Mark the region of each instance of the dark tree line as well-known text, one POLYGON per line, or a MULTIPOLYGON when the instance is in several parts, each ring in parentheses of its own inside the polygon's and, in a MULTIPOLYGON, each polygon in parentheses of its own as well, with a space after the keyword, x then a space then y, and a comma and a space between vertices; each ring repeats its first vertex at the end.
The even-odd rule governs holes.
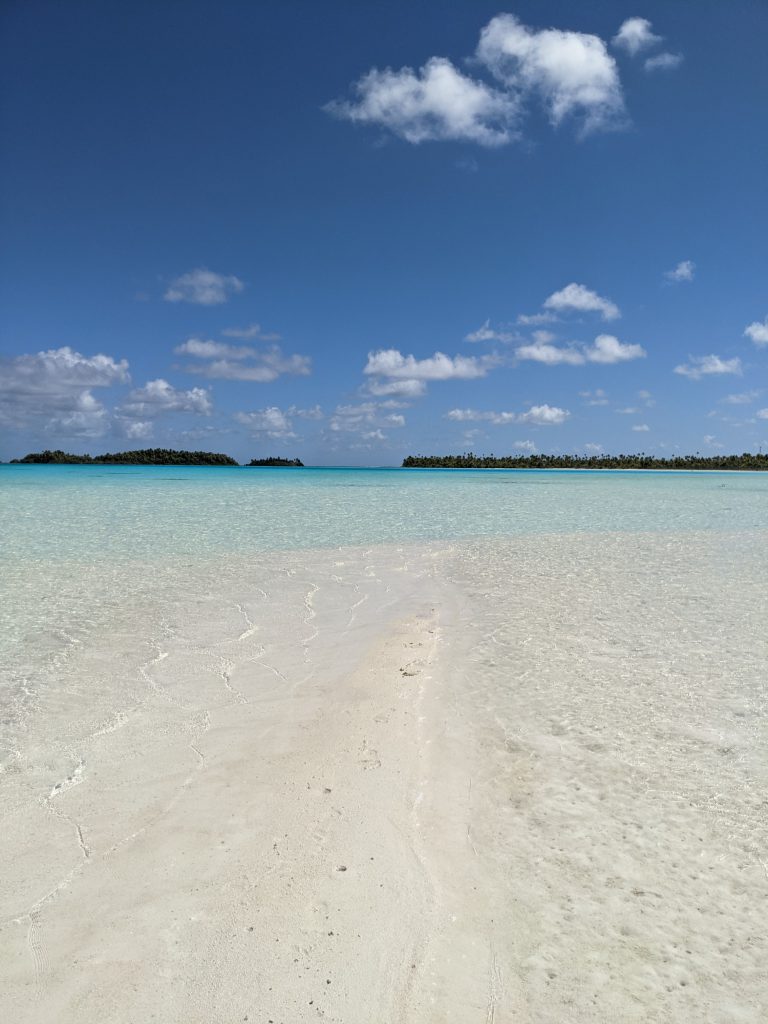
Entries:
POLYGON ((277 457, 270 457, 261 459, 253 459, 246 465, 249 467, 304 467, 303 462, 297 458, 291 460, 277 457))
POLYGON ((145 449, 116 453, 108 453, 92 457, 88 455, 76 455, 57 450, 47 450, 40 453, 31 453, 20 459, 10 460, 14 463, 55 464, 124 464, 147 465, 195 465, 238 466, 236 460, 224 454, 199 451, 185 451, 166 449, 145 449))
POLYGON ((434 456, 419 455, 406 457, 401 465, 405 468, 446 468, 467 469, 471 468, 538 469, 620 469, 691 470, 768 470, 768 455, 756 454, 702 456, 698 454, 663 458, 643 453, 631 455, 538 455, 481 456, 470 452, 460 455, 434 456))

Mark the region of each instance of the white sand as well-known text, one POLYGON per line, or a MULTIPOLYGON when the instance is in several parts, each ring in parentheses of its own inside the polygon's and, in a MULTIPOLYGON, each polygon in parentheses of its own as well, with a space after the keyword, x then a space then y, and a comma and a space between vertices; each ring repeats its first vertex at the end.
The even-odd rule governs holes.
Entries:
POLYGON ((595 1021, 758 1022, 768 1017, 768 812, 766 592, 768 537, 682 534, 519 538, 427 547, 275 554, 245 563, 186 570, 181 564, 153 589, 128 588, 119 614, 106 609, 95 633, 110 625, 109 642, 83 634, 51 667, 48 685, 32 693, 3 776, 0 1003, 8 1021, 115 1024, 334 1021, 348 1024, 595 1021))

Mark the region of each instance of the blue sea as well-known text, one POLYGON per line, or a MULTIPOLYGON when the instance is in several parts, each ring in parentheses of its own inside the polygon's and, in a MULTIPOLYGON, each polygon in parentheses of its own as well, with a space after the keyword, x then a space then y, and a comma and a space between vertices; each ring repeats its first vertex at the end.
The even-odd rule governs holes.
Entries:
POLYGON ((748 473, 643 471, 431 470, 322 468, 282 469, 179 467, 1 465, 0 470, 0 540, 3 560, 73 560, 82 562, 241 553, 383 543, 549 533, 723 530, 768 529, 768 474, 748 473))

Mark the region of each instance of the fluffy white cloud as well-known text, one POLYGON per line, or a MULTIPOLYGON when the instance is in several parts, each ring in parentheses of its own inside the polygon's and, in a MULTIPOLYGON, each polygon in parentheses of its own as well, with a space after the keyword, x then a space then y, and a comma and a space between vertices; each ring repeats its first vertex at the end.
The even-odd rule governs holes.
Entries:
POLYGON ((212 405, 208 392, 202 388, 195 388, 186 391, 176 389, 166 380, 160 378, 147 382, 143 388, 132 390, 118 409, 121 415, 137 419, 152 418, 170 412, 189 412, 201 415, 211 415, 212 405))
POLYGON ((432 357, 420 360, 412 355, 405 356, 396 349, 388 349, 369 353, 368 360, 363 372, 368 375, 415 381, 428 381, 458 379, 473 379, 486 376, 488 370, 497 364, 498 360, 494 356, 474 357, 466 357, 459 355, 452 358, 440 352, 436 352, 432 357))
POLYGON ((542 343, 537 341, 532 344, 521 346, 516 349, 516 355, 519 359, 536 361, 548 365, 583 365, 588 362, 607 365, 646 357, 646 352, 640 345, 622 343, 614 336, 602 334, 596 337, 591 346, 582 346, 570 345, 566 347, 557 346, 546 342, 542 343))
POLYGON ((295 406, 291 406, 287 411, 289 416, 295 416, 309 420, 322 420, 324 417, 323 409, 318 405, 308 408, 299 408, 295 406))
POLYGON ((35 353, 0 359, 0 423, 12 430, 28 426, 39 427, 68 436, 89 437, 101 436, 109 428, 109 417, 106 409, 91 393, 93 388, 106 388, 129 380, 128 363, 103 354, 88 357, 66 346, 35 353))
POLYGON ((486 146, 497 146, 509 142, 515 135, 513 127, 518 108, 517 98, 463 75, 448 59, 436 57, 431 59, 418 71, 405 67, 397 71, 372 69, 355 84, 356 99, 352 101, 334 101, 325 107, 328 112, 353 122, 381 125, 411 143, 439 140, 457 140, 474 142, 486 146))
POLYGON ((207 306, 225 303, 231 295, 242 292, 245 286, 241 280, 232 275, 227 276, 212 272, 204 268, 198 268, 173 279, 164 295, 165 300, 171 302, 185 302, 207 306))
POLYGON ((185 354, 206 361, 186 366, 186 371, 204 376, 210 379, 223 379, 267 383, 273 381, 282 375, 305 376, 311 374, 311 358, 299 354, 285 355, 277 344, 261 350, 248 346, 236 346, 214 341, 208 341, 192 338, 173 350, 178 354, 185 354))
POLYGON ((595 338, 593 345, 585 350, 586 359, 590 362, 602 364, 613 364, 645 357, 647 353, 640 345, 620 342, 615 336, 601 334, 595 338))
POLYGON ((689 260, 685 260, 678 263, 674 269, 665 272, 665 278, 672 282, 689 282, 694 280, 695 274, 695 263, 689 260))
POLYGON ((544 404, 531 407, 528 411, 520 413, 508 412, 481 411, 470 409, 453 409, 446 414, 446 418, 455 422, 486 421, 498 425, 505 425, 513 423, 525 423, 537 425, 561 425, 570 415, 570 411, 544 404))
POLYGON ((293 432, 291 418, 278 407, 273 406, 250 412, 238 412, 234 414, 234 419, 243 426, 247 427, 250 433, 255 436, 260 436, 264 435, 274 439, 291 439, 298 436, 293 432))
POLYGON ((764 408, 757 411, 755 416, 760 419, 764 419, 768 420, 768 408, 764 408))
POLYGON ((595 292, 580 284, 570 283, 565 287, 549 296, 543 303, 545 310, 552 310, 558 312, 574 311, 581 312, 599 312, 604 320, 618 319, 621 315, 619 308, 610 300, 600 296, 595 292))
POLYGON ((526 27, 513 15, 501 14, 491 20, 481 33, 476 56, 508 89, 517 94, 536 94, 543 100, 553 124, 557 126, 569 115, 580 117, 582 134, 614 128, 621 124, 624 118, 624 105, 618 70, 602 39, 595 35, 555 29, 536 30, 526 27))
POLYGON ((335 433, 345 432, 357 434, 367 440, 383 440, 387 437, 380 428, 399 428, 405 425, 405 418, 402 414, 385 412, 398 402, 366 402, 355 404, 338 405, 329 422, 329 429, 335 433))
POLYGON ((530 440, 519 440, 512 443, 512 448, 519 451, 524 451, 532 454, 536 452, 537 448, 534 442, 530 440))
POLYGON ((585 451, 595 454, 599 454, 603 452, 604 448, 602 444, 593 442, 585 443, 585 451))
POLYGON ((676 366, 674 372, 694 380, 699 380, 702 376, 730 374, 740 375, 742 371, 741 360, 737 357, 725 361, 713 353, 705 356, 697 357, 689 356, 689 363, 676 366))
POLYGON ((534 342, 528 345, 521 346, 516 349, 516 357, 522 360, 530 360, 550 365, 566 364, 573 365, 583 365, 586 361, 585 356, 581 350, 573 346, 565 347, 556 346, 548 343, 543 344, 534 342))
POLYGON ((652 31, 652 23, 646 19, 641 17, 631 17, 623 22, 619 30, 612 40, 612 44, 616 47, 623 49, 633 56, 642 50, 658 44, 662 41, 663 37, 655 35, 652 31))
POLYGON ((673 70, 680 66, 684 59, 683 55, 679 53, 664 52, 644 60, 644 67, 647 72, 673 70))
POLYGON ((756 346, 768 345, 768 315, 763 322, 756 321, 747 326, 744 331, 744 335, 750 338, 756 346))
POLYGON ((650 427, 646 424, 636 424, 638 425, 633 425, 631 429, 635 432, 650 432, 650 427))
POLYGON ((617 408, 613 411, 617 414, 624 415, 636 415, 640 410, 636 407, 624 407, 620 408, 617 408))
POLYGON ((124 436, 130 440, 147 440, 152 436, 153 430, 153 425, 151 421, 135 421, 127 420, 122 423, 122 431, 124 436))
POLYGON ((486 341, 497 341, 507 343, 515 340, 517 336, 513 333, 506 331, 501 331, 491 328, 490 324, 490 320, 486 320, 477 330, 469 333, 465 336, 465 340, 472 343, 476 343, 486 341))

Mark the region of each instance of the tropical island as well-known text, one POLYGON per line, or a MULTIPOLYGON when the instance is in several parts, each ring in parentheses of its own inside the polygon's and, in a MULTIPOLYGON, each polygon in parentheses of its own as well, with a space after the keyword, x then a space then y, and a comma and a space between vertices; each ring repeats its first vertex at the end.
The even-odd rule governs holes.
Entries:
POLYGON ((497 456, 492 455, 482 456, 470 452, 460 455, 432 456, 419 455, 405 457, 401 468, 480 469, 570 469, 596 470, 600 469, 661 470, 723 470, 768 471, 768 454, 755 454, 703 456, 698 454, 681 456, 659 457, 643 453, 631 455, 622 454, 616 455, 549 455, 545 454, 497 456))
POLYGON ((20 459, 12 459, 11 464, 69 464, 86 465, 90 464, 173 465, 214 466, 238 466, 237 461, 225 454, 200 451, 189 451, 155 448, 113 453, 107 453, 93 457, 87 454, 77 455, 58 450, 46 450, 40 453, 31 453, 20 459))
POLYGON ((270 457, 262 459, 253 459, 246 465, 249 467, 299 467, 303 468, 304 464, 299 458, 292 459, 288 459, 276 457, 270 457))

